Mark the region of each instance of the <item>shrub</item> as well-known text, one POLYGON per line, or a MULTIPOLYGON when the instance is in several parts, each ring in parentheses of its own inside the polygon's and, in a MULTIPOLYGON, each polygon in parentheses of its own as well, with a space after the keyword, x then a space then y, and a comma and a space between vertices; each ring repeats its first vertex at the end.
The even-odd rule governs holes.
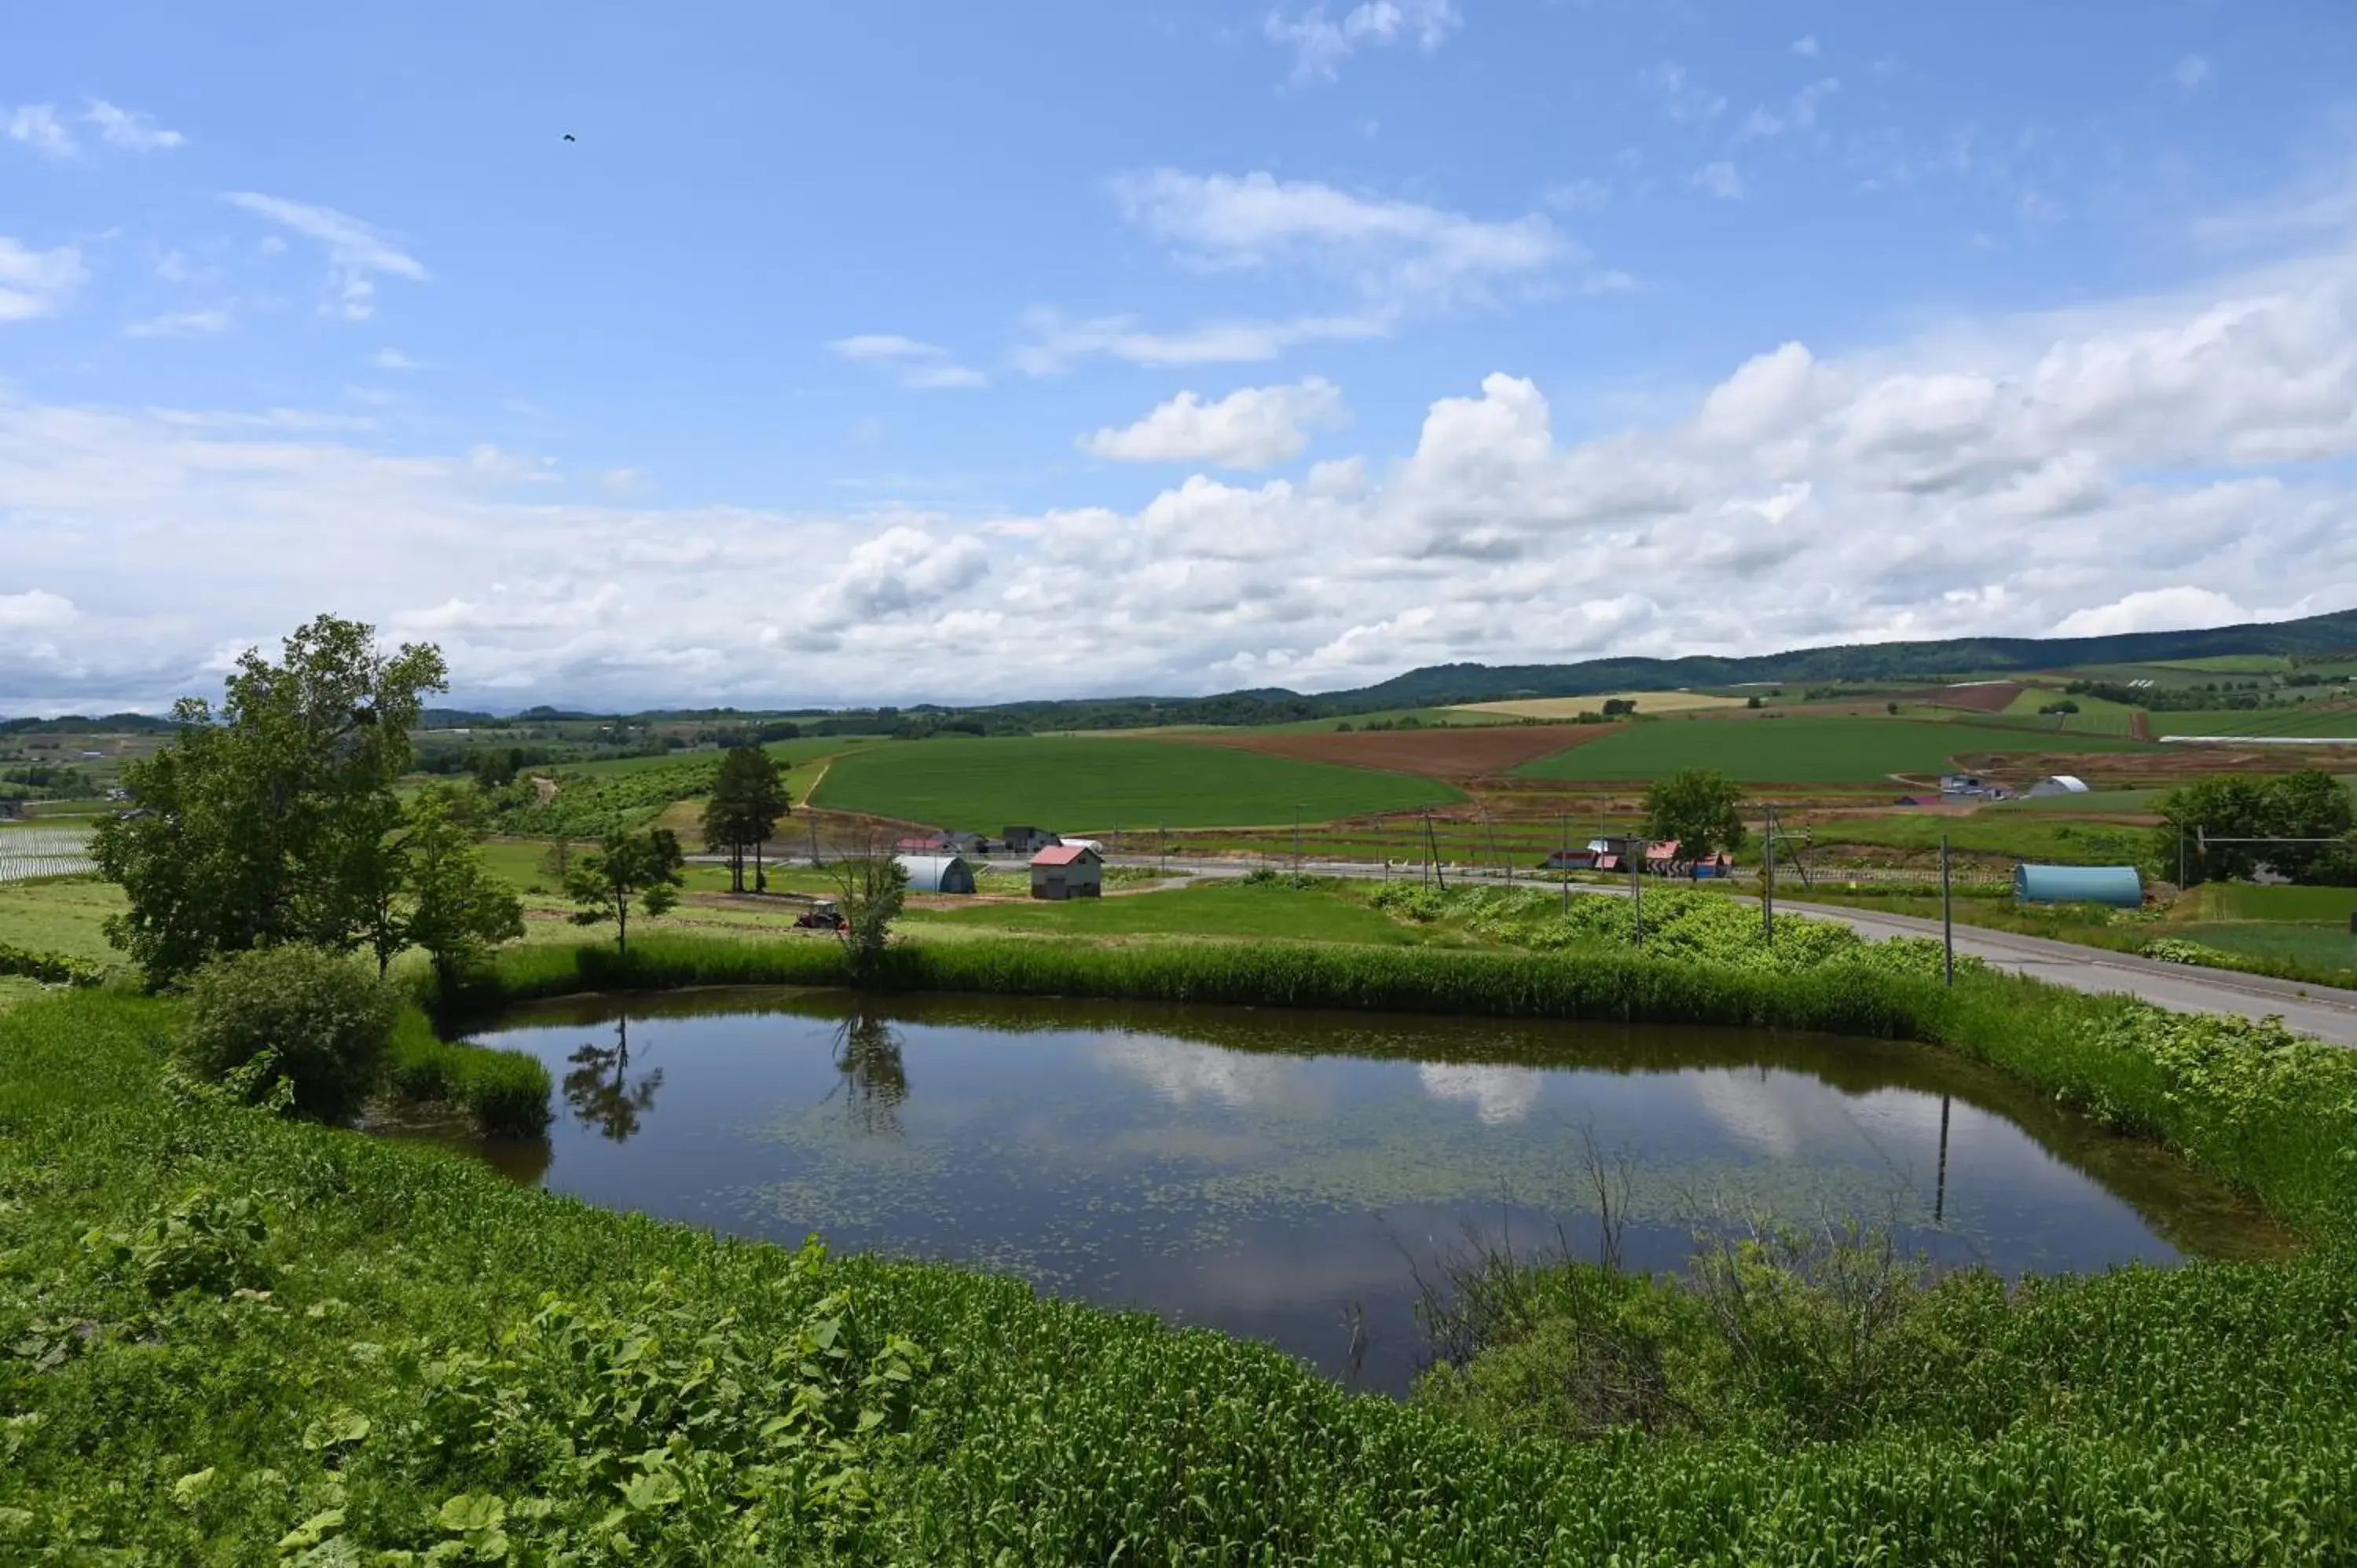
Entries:
POLYGON ((289 945, 239 952, 207 965, 191 983, 189 1022, 178 1047, 182 1065, 202 1078, 218 1081, 266 1049, 274 1053, 279 1072, 292 1084, 295 1108, 318 1120, 341 1121, 355 1112, 379 1081, 395 1018, 396 995, 347 958, 315 948, 289 945))
POLYGON ((389 1087, 398 1098, 414 1101, 436 1101, 464 1107, 479 1131, 490 1135, 528 1137, 544 1132, 552 1117, 551 1098, 553 1084, 545 1067, 527 1053, 443 1040, 420 1011, 405 1008, 393 1036, 387 1076, 389 1087))
POLYGON ((46 983, 91 987, 103 983, 106 975, 105 966, 69 956, 28 950, 0 942, 0 975, 16 975, 46 983))

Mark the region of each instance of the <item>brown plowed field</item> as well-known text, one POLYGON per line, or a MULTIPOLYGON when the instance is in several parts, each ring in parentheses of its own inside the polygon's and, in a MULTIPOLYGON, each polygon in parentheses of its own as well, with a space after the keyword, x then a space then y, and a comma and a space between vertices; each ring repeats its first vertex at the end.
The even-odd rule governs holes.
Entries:
POLYGON ((1495 776, 1562 749, 1617 732, 1612 725, 1487 725, 1371 732, 1301 734, 1235 730, 1189 733, 1169 736, 1169 743, 1221 745, 1303 760, 1353 766, 1429 778, 1453 783, 1495 776))
POLYGON ((1902 693, 1899 700, 1975 712, 1996 714, 2005 712, 2026 688, 2019 683, 2011 682, 1975 682, 1960 686, 1940 686, 1902 693))

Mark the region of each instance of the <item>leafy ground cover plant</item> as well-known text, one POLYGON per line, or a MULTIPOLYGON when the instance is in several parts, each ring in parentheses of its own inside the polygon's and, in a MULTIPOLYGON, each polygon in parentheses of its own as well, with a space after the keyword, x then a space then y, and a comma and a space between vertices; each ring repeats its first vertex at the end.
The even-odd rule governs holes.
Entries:
MULTIPOLYGON (((1505 1423, 1467 1402, 1406 1405, 1351 1396, 1265 1347, 1046 1298, 1011 1279, 745 1243, 518 1189, 469 1163, 170 1088, 163 1069, 178 1004, 89 991, 48 995, 0 1019, 0 1557, 181 1562, 630 1562, 1703 1563, 2326 1562, 2357 1550, 2357 1258, 2347 1175, 2357 1141, 2357 1077, 2347 1055, 2257 1026, 2186 1019, 1981 973, 1947 991, 1907 975, 1712 967, 1580 947, 1552 954, 1198 947, 1181 951, 1008 941, 893 957, 892 983, 1316 1003, 1424 1004, 1520 1015, 1840 1016, 1968 1048, 2242 1179, 2316 1239, 2289 1263, 2123 1270, 2094 1278, 1891 1283, 1869 1262, 1830 1274, 1768 1241, 1727 1262, 1730 1310, 1596 1280, 1577 1321, 1628 1323, 1603 1384, 1641 1395, 1580 1423, 1505 1423), (1863 1301, 1880 1326, 1853 1350, 1834 1330, 1863 1301)), ((753 961, 654 942, 580 961, 636 979, 753 961)), ((1533 1378, 1581 1366, 1577 1343, 1527 1361, 1533 1378)), ((843 963, 829 944, 802 943, 772 966, 843 963)))

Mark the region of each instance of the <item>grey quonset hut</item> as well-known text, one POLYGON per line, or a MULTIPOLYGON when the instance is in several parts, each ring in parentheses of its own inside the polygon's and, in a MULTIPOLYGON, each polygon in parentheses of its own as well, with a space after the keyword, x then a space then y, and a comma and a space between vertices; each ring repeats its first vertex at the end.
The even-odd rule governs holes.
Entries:
POLYGON ((975 894, 976 885, 973 870, 960 855, 945 855, 902 854, 894 857, 907 875, 909 890, 913 893, 975 894))

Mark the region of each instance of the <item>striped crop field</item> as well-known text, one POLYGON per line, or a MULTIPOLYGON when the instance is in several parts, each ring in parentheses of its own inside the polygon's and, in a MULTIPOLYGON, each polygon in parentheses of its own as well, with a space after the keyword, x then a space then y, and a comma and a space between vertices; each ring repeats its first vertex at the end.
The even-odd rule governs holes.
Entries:
POLYGON ((96 868, 88 853, 88 836, 82 830, 31 827, 0 830, 0 884, 45 877, 89 873, 96 868))

